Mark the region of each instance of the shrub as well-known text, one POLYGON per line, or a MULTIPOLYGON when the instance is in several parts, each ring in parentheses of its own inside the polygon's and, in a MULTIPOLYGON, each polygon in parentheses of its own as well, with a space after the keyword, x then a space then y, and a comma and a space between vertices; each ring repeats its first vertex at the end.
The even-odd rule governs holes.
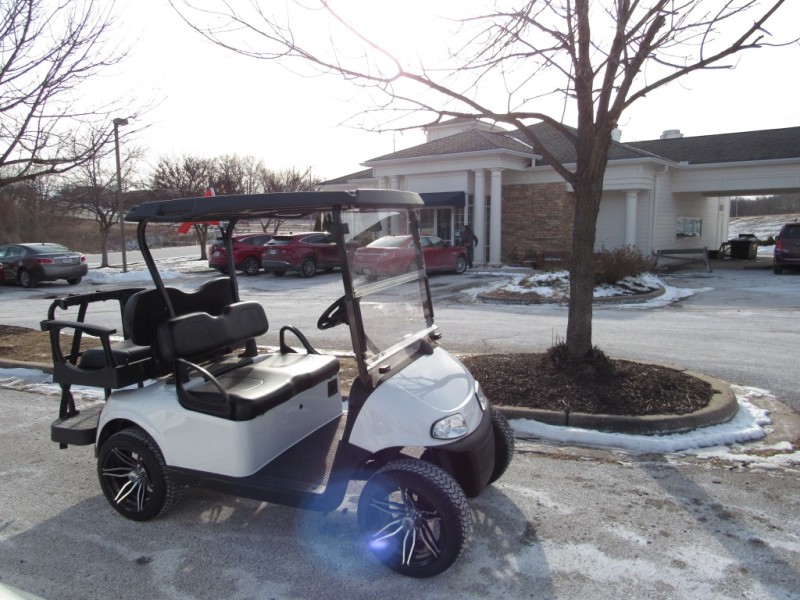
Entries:
POLYGON ((612 285, 628 277, 634 277, 646 272, 652 271, 654 266, 652 259, 642 255, 638 248, 634 246, 623 246, 612 250, 603 250, 595 254, 595 285, 606 284, 612 285))

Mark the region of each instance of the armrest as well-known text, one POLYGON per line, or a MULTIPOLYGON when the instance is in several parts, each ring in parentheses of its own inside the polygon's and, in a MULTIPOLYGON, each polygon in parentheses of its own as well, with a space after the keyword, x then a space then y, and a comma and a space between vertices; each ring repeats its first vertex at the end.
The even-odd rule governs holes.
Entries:
POLYGON ((78 321, 62 320, 44 320, 40 324, 42 331, 49 331, 50 337, 51 351, 54 363, 68 363, 75 365, 79 356, 80 344, 82 334, 86 333, 100 338, 107 365, 114 365, 111 349, 110 336, 116 332, 115 328, 98 325, 92 325, 78 321), (66 357, 62 350, 60 340, 60 332, 66 328, 74 329, 71 353, 66 357))
POLYGON ((295 327, 286 325, 280 329, 279 336, 280 352, 283 354, 296 352, 285 341, 285 334, 287 331, 292 333, 302 344, 308 354, 320 354, 316 349, 315 350, 305 336, 295 327))
POLYGON ((230 411, 230 397, 227 391, 220 383, 214 375, 204 368, 182 358, 177 358, 175 361, 177 366, 176 373, 176 387, 178 392, 179 398, 189 398, 195 404, 200 405, 204 405, 210 409, 210 412, 214 412, 221 415, 227 415, 230 411), (184 379, 188 377, 188 372, 192 370, 197 371, 219 391, 220 395, 220 402, 210 402, 208 399, 199 397, 186 388, 184 379))
POLYGON ((101 325, 94 325, 76 321, 54 319, 42 321, 40 325, 42 331, 54 331, 59 332, 63 329, 68 328, 74 329, 100 338, 107 337, 116 333, 117 329, 101 325))
POLYGON ((48 320, 55 320, 55 309, 66 310, 71 307, 78 306, 81 310, 81 321, 88 305, 94 302, 113 300, 119 301, 121 309, 132 295, 146 288, 123 288, 125 289, 107 290, 102 290, 80 294, 71 294, 65 297, 54 300, 48 310, 48 320))

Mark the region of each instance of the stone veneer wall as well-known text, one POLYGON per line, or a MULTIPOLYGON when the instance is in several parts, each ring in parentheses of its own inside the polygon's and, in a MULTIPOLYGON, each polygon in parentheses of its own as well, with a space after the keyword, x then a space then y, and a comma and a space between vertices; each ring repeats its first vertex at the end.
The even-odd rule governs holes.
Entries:
POLYGON ((512 263, 527 259, 538 258, 549 255, 556 256, 567 254, 570 250, 574 205, 574 194, 567 191, 564 183, 529 185, 510 185, 502 187, 502 241, 501 254, 503 261, 512 263))

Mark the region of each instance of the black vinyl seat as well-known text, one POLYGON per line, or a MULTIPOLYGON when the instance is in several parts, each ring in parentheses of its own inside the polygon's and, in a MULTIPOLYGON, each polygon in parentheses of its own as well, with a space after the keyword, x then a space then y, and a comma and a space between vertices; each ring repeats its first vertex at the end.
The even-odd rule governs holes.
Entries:
POLYGON ((268 332, 268 322, 262 306, 256 302, 239 302, 226 307, 221 314, 193 313, 176 317, 165 322, 159 328, 157 348, 162 360, 174 362, 176 383, 179 400, 185 408, 236 421, 252 419, 285 402, 318 384, 336 377, 340 367, 337 357, 315 354, 286 353, 273 355, 259 361, 246 358, 238 364, 214 374, 192 361, 218 351, 224 351, 243 344, 248 340, 268 332), (199 373, 204 381, 200 384, 188 382, 191 373, 199 373))

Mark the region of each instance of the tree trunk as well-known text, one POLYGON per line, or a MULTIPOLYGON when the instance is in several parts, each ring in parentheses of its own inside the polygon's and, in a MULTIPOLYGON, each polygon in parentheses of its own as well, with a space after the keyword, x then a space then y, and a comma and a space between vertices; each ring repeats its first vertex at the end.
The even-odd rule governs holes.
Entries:
POLYGON ((100 228, 101 259, 101 263, 100 268, 106 268, 109 266, 108 261, 108 252, 107 247, 108 233, 108 229, 104 228, 100 228))
MULTIPOLYGON (((576 176, 573 186, 576 196, 574 212, 572 244, 570 262, 570 298, 566 342, 569 353, 573 358, 584 358, 592 349, 592 314, 595 271, 594 252, 597 219, 601 200, 612 126, 607 120, 595 125, 588 117, 579 124, 577 151, 576 176)), ((583 115, 589 114, 588 109, 583 115)))
MULTIPOLYGON (((600 186, 592 185, 588 178, 577 186, 570 263, 570 294, 566 342, 570 355, 574 357, 584 357, 592 348, 592 316, 595 269, 594 258, 594 246, 596 230, 596 223, 602 191, 600 186)), ((600 180, 602 186, 602 174, 600 180)))
POLYGON ((206 246, 208 230, 208 224, 195 224, 194 228, 197 235, 198 242, 200 245, 200 260, 207 260, 207 253, 206 246))

